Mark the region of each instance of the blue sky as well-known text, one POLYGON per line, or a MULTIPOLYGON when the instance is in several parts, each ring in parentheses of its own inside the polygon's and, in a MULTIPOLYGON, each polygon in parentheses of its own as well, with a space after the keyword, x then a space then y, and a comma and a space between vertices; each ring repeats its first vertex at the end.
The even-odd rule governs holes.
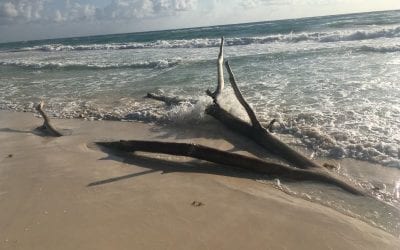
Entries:
POLYGON ((400 9, 400 0, 394 0, 80 0, 0 0, 0 42, 62 37, 117 33, 178 28, 259 21, 335 14, 396 9, 400 9))

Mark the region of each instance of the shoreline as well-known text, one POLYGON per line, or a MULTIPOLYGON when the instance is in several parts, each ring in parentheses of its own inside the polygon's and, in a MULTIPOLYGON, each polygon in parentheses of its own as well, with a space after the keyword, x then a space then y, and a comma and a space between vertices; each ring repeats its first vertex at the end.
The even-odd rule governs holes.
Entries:
MULTIPOLYGON (((6 249, 163 249, 264 249, 268 247, 272 249, 284 248, 295 249, 395 249, 400 245, 400 240, 392 235, 357 219, 342 214, 331 208, 286 194, 272 187, 247 178, 245 174, 228 170, 221 166, 187 158, 143 153, 131 160, 103 152, 93 145, 93 141, 117 139, 148 139, 190 141, 242 153, 253 145, 236 137, 232 132, 211 124, 208 131, 185 128, 178 131, 140 122, 86 121, 74 119, 52 119, 55 126, 68 132, 68 136, 57 138, 42 137, 31 132, 42 124, 42 120, 29 113, 0 111, 0 195, 0 247, 6 249)), ((261 150, 254 150, 256 155, 266 156, 261 150)))

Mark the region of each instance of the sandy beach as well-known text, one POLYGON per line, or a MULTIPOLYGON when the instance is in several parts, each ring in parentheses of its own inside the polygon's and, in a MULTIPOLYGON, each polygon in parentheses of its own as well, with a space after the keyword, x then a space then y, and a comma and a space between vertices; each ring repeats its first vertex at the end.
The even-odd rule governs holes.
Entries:
POLYGON ((236 148, 222 137, 235 135, 221 128, 216 132, 221 138, 207 137, 205 131, 191 132, 185 131, 175 132, 142 123, 101 121, 92 122, 77 120, 53 120, 54 124, 69 135, 57 138, 44 137, 32 131, 43 122, 31 113, 21 113, 0 111, 0 249, 399 249, 400 240, 392 235, 327 207, 288 195, 268 185, 256 182, 237 172, 212 164, 192 159, 159 155, 141 154, 128 159, 111 155, 97 148, 93 142, 101 140, 122 139, 152 139, 192 141, 228 150, 243 152, 248 145, 242 143, 243 148, 236 148))

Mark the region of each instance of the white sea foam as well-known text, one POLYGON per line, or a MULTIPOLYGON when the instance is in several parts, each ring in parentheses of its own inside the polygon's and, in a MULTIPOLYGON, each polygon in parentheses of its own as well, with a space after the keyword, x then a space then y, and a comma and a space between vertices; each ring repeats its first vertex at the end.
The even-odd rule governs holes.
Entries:
POLYGON ((346 132, 339 133, 331 131, 322 131, 317 127, 312 127, 301 125, 297 126, 292 124, 291 128, 282 128, 277 130, 286 133, 290 133, 296 137, 300 138, 301 142, 320 156, 326 156, 338 159, 347 157, 371 162, 393 167, 400 168, 400 148, 398 144, 387 142, 375 142, 363 139, 360 138, 360 135, 346 135, 346 132), (339 137, 336 140, 335 136, 339 137))
POLYGON ((211 99, 204 96, 198 99, 196 103, 184 102, 178 105, 172 107, 166 111, 165 115, 165 119, 170 122, 178 124, 186 125, 194 123, 198 123, 203 121, 205 116, 205 110, 207 106, 211 103, 211 99))
POLYGON ((64 61, 50 61, 16 60, 6 60, 0 61, 0 66, 12 66, 25 68, 38 69, 55 69, 59 68, 68 69, 102 69, 125 68, 146 68, 161 69, 173 67, 177 65, 181 62, 180 60, 168 59, 164 59, 153 61, 141 61, 133 63, 94 62, 64 61))
MULTIPOLYGON (((260 37, 246 37, 226 38, 226 46, 232 46, 256 44, 265 44, 279 42, 296 43, 306 41, 319 42, 323 43, 345 41, 355 41, 382 38, 387 38, 400 37, 400 27, 358 30, 347 30, 327 32, 308 32, 300 33, 278 34, 260 37)), ((219 39, 215 38, 203 38, 201 39, 175 40, 160 40, 152 42, 139 43, 139 42, 118 43, 100 44, 78 45, 49 44, 22 48, 13 51, 42 51, 49 52, 60 51, 103 50, 123 50, 127 49, 166 48, 194 48, 219 47, 219 39)))
MULTIPOLYGON (((281 124, 275 126, 274 131, 278 133, 290 134, 299 139, 305 146, 311 150, 318 156, 326 156, 338 159, 348 157, 356 159, 368 161, 392 167, 400 168, 400 146, 389 138, 385 139, 385 134, 376 138, 372 137, 367 138, 356 132, 356 129, 346 131, 339 127, 332 127, 332 123, 321 123, 320 117, 315 113, 300 113, 295 116, 286 116, 284 115, 279 118, 281 124)), ((211 101, 209 97, 204 96, 197 98, 197 103, 184 102, 176 106, 168 107, 156 102, 140 102, 129 99, 123 100, 118 104, 112 108, 102 105, 102 104, 79 100, 69 101, 58 99, 50 100, 47 106, 48 112, 53 115, 60 118, 78 118, 83 116, 88 119, 105 120, 134 120, 139 121, 168 123, 185 125, 196 123, 207 122, 204 110, 211 101)), ((248 120, 247 116, 244 111, 233 97, 231 91, 225 91, 224 96, 220 101, 222 107, 244 120, 248 120)), ((0 109, 10 109, 24 111, 34 111, 33 103, 17 104, 10 102, 0 101, 0 109)), ((263 113, 259 113, 261 120, 270 121, 272 117, 264 117, 263 113)), ((172 95, 169 92, 165 95, 172 95)), ((349 117, 348 119, 358 119, 349 117)))

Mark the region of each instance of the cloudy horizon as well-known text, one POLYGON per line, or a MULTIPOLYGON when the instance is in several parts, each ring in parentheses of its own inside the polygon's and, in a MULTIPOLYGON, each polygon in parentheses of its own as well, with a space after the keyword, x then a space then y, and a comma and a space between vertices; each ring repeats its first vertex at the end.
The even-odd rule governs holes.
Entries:
POLYGON ((6 42, 54 38, 123 33, 217 25, 295 18, 363 12, 400 9, 400 2, 396 0, 384 0, 379 2, 372 0, 234 0, 147 0, 60 0, 0 0, 0 42, 6 42))

